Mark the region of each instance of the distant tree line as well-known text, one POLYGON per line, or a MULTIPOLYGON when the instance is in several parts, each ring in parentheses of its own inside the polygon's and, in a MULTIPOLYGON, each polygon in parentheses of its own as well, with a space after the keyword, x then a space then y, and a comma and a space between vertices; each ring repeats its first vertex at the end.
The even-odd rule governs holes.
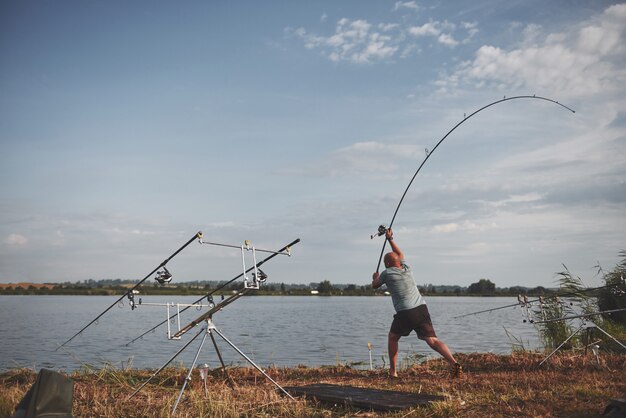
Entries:
MULTIPOLYGON (((122 294, 137 284, 139 280, 109 279, 98 280, 89 279, 77 282, 49 283, 45 286, 37 285, 21 286, 1 285, 0 294, 7 295, 117 295, 122 294)), ((330 280, 326 279, 318 283, 300 284, 272 283, 266 283, 257 291, 248 294, 253 295, 309 295, 313 294, 324 295, 367 296, 385 294, 386 288, 373 289, 370 285, 344 284, 333 284, 330 280)), ((506 288, 498 288, 490 279, 481 279, 467 287, 456 285, 440 285, 426 284, 418 286, 420 292, 426 295, 459 296, 463 295, 484 296, 515 296, 519 294, 537 296, 551 293, 552 291, 541 286, 533 288, 518 286, 506 288)), ((156 283, 144 283, 138 290, 145 295, 201 295, 213 292, 218 295, 223 294, 229 294, 242 288, 241 280, 230 283, 223 281, 188 281, 177 283, 170 283, 163 286, 156 283)))

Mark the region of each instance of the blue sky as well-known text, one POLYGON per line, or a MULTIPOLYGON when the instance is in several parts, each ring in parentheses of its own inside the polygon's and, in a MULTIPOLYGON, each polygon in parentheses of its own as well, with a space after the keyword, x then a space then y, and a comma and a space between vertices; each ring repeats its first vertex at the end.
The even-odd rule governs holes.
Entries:
MULTIPOLYGON (((466 122, 432 155, 410 189, 393 228, 419 283, 467 285, 485 277, 500 285, 551 286, 564 265, 591 285, 598 283, 594 266, 615 267, 626 233, 626 4, 597 1, 558 1, 396 2, 350 1, 288 2, 4 1, 0 9, 0 282, 54 282, 106 278, 140 279, 200 229, 209 241, 240 245, 247 238, 260 248, 278 248, 298 237, 302 240, 289 259, 281 257, 265 267, 271 282, 306 283, 327 280, 336 283, 369 284, 383 240, 369 239, 380 223, 389 223, 404 188, 430 148, 465 115, 499 98, 529 93, 549 97, 575 108, 576 114, 540 100, 517 100, 496 105, 466 122)), ((167 265, 176 280, 228 280, 240 272, 241 258, 237 251, 194 244, 167 265)))

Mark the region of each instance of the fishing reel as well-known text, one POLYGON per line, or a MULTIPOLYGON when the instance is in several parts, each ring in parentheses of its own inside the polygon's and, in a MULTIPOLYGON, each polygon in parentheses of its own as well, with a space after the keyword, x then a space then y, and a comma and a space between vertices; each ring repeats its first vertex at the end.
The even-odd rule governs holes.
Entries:
POLYGON ((612 294, 616 296, 622 296, 626 294, 626 292, 621 288, 619 287, 626 285, 626 281, 623 276, 624 275, 620 275, 620 281, 611 287, 611 294, 612 294))
POLYGON ((127 296, 131 310, 133 310, 137 307, 135 302, 134 299, 134 295, 131 291, 127 296))
POLYGON ((261 270, 262 269, 257 268, 258 275, 257 273, 253 273, 253 280, 254 282, 265 283, 268 277, 268 275, 261 270))
POLYGON ((172 278, 172 274, 169 272, 165 266, 163 266, 163 270, 161 271, 157 271, 155 279, 159 284, 163 286, 164 285, 171 282, 172 278))
POLYGON ((208 293, 206 297, 208 302, 208 308, 211 309, 214 307, 215 307, 215 305, 212 294, 208 293))
POLYGON ((521 295, 521 294, 516 297, 520 306, 521 306, 523 310, 522 315, 523 319, 523 323, 525 323, 530 322, 531 324, 535 321, 534 320, 532 316, 532 311, 531 309, 532 305, 527 296, 528 295, 521 295))
POLYGON ((375 237, 385 235, 388 229, 388 227, 384 225, 380 225, 376 234, 371 235, 371 239, 373 239, 375 237))
POLYGON ((611 289, 611 294, 617 296, 622 296, 626 294, 626 292, 623 290, 617 287, 615 287, 611 289))

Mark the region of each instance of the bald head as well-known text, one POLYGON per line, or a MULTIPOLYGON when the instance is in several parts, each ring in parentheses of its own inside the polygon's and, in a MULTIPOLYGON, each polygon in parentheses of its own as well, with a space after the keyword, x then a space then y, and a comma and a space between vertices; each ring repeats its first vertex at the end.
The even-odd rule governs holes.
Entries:
POLYGON ((399 255, 394 252, 390 252, 384 255, 384 263, 386 268, 393 267, 401 267, 401 261, 399 255))

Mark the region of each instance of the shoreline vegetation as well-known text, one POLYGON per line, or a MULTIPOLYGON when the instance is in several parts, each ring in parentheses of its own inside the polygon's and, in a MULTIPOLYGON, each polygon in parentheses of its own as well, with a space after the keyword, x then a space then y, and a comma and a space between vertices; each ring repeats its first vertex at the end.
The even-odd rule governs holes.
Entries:
MULTIPOLYGON (((0 295, 81 295, 110 296, 123 294, 138 283, 138 281, 117 279, 111 280, 96 280, 90 279, 79 282, 49 283, 31 283, 25 282, 0 284, 0 295)), ((260 289, 248 295, 269 296, 308 296, 312 295, 331 296, 374 296, 385 295, 385 289, 373 289, 370 285, 342 284, 332 284, 328 279, 318 283, 302 284, 266 283, 260 289)), ((559 289, 548 289, 540 286, 532 288, 518 286, 499 288, 488 279, 481 279, 467 287, 455 285, 434 285, 430 284, 418 285, 420 292, 426 296, 515 296, 521 295, 534 296, 548 296, 556 293, 559 289)), ((139 289, 139 295, 154 295, 201 296, 210 293, 217 295, 227 295, 242 288, 241 282, 236 282, 220 288, 226 282, 210 281, 194 281, 161 285, 154 283, 143 284, 139 289)))
MULTIPOLYGON (((235 367, 226 369, 236 386, 231 389, 221 368, 209 371, 206 395, 199 373, 195 370, 176 413, 176 417, 291 417, 372 416, 393 417, 453 417, 462 416, 485 417, 535 416, 550 417, 595 417, 600 415, 612 399, 622 398, 626 392, 626 355, 603 353, 597 357, 582 350, 577 352, 560 352, 541 366, 537 365, 546 354, 533 352, 515 352, 510 355, 498 355, 487 353, 457 354, 465 372, 461 380, 453 379, 443 358, 404 364, 397 379, 389 379, 386 369, 362 370, 343 365, 310 368, 303 366, 291 368, 268 367, 264 370, 283 387, 322 383, 439 395, 446 399, 428 405, 395 412, 376 412, 343 405, 323 403, 298 397, 295 401, 287 399, 272 384, 253 368, 235 367)), ((89 367, 67 374, 74 381, 73 416, 123 417, 168 417, 185 378, 186 369, 181 365, 165 369, 130 401, 126 401, 129 395, 152 375, 153 370, 117 369, 108 366, 98 369, 89 367)), ((0 417, 8 417, 36 379, 36 371, 29 369, 15 369, 0 374, 0 417)))
MULTIPOLYGON (((613 270, 606 272, 598 265, 598 273, 606 285, 594 288, 586 288, 581 278, 571 274, 564 264, 564 271, 557 273, 558 288, 513 286, 501 288, 488 279, 482 278, 466 287, 457 285, 448 285, 418 284, 419 291, 426 296, 523 296, 553 298, 568 296, 579 302, 584 301, 589 306, 590 298, 597 298, 600 310, 613 306, 623 307, 623 294, 626 294, 626 283, 623 278, 626 273, 626 250, 621 250, 620 254, 621 260, 613 270)), ((117 278, 118 279, 87 279, 82 281, 57 283, 0 283, 0 295, 97 295, 101 296, 126 295, 132 288, 133 294, 152 295, 170 295, 189 296, 226 295, 242 289, 242 281, 191 281, 160 284, 156 282, 147 282, 117 278)), ((268 282, 249 295, 296 296, 318 295, 323 296, 375 296, 388 294, 384 288, 375 289, 369 284, 362 285, 352 284, 334 284, 326 279, 318 283, 300 284, 292 284, 268 282)), ((622 320, 626 322, 626 315, 619 315, 622 320)))

